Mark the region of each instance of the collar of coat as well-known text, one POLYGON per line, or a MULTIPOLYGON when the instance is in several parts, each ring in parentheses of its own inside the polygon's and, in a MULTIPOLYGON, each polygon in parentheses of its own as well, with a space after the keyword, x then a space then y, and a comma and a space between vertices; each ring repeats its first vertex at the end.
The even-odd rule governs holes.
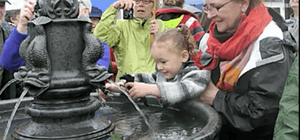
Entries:
POLYGON ((197 19, 199 18, 194 14, 186 10, 183 10, 182 8, 174 6, 164 6, 156 10, 155 15, 156 16, 162 15, 163 14, 176 13, 189 15, 197 19))

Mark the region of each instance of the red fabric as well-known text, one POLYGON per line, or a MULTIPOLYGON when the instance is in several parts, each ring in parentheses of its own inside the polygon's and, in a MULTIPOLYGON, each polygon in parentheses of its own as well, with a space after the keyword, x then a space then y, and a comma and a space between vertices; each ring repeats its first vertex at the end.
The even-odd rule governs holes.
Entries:
POLYGON ((191 16, 189 15, 184 15, 182 19, 178 25, 181 24, 185 24, 191 16))
POLYGON ((112 63, 112 73, 114 74, 111 78, 112 81, 115 81, 115 77, 118 71, 117 66, 115 59, 114 52, 113 48, 110 48, 110 58, 109 59, 112 63))
MULTIPOLYGON (((204 34, 206 32, 202 31, 200 32, 199 32, 195 35, 193 36, 195 41, 195 42, 199 40, 204 34)), ((198 47, 198 46, 197 45, 197 47, 198 47)))
POLYGON ((175 13, 180 14, 184 14, 183 18, 180 22, 176 27, 177 27, 181 24, 186 24, 186 23, 191 17, 195 18, 195 21, 190 25, 189 30, 192 31, 194 30, 194 34, 193 32, 192 35, 194 39, 194 42, 197 42, 201 37, 204 33, 196 15, 190 12, 185 10, 172 7, 167 7, 169 8, 161 8, 157 10, 156 9, 155 15, 158 16, 164 14, 175 13), (198 29, 196 28, 199 27, 198 29), (195 30, 193 29, 197 29, 195 30))
MULTIPOLYGON (((194 30, 195 28, 200 27, 202 30, 202 28, 198 20, 197 21, 197 17, 196 19, 191 25, 189 28, 190 31, 194 30)), ((194 39, 194 42, 197 42, 204 33, 204 31, 202 31, 197 33, 194 35, 193 33, 192 35, 194 39)), ((177 26, 177 27, 181 24, 186 24, 186 22, 193 16, 189 15, 184 15, 183 19, 181 21, 177 26)))
POLYGON ((196 66, 197 66, 203 69, 213 69, 217 66, 218 62, 218 59, 221 58, 227 60, 231 60, 237 56, 239 54, 255 40, 256 40, 263 31, 265 27, 272 19, 272 18, 268 12, 267 8, 261 3, 256 7, 252 8, 249 13, 249 14, 240 25, 239 27, 233 36, 223 43, 221 43, 213 36, 213 32, 215 27, 215 21, 212 21, 209 28, 209 37, 207 41, 207 45, 208 47, 205 53, 209 53, 212 57, 210 58, 211 62, 207 65, 204 66, 201 62, 201 57, 203 53, 203 52, 199 51, 199 53, 197 53, 193 59, 196 66))
POLYGON ((113 48, 110 48, 110 58, 109 59, 112 63, 112 72, 115 74, 117 74, 118 71, 115 58, 114 53, 114 52, 113 48))
POLYGON ((197 19, 199 18, 194 14, 188 11, 180 9, 172 8, 160 8, 155 11, 155 16, 156 16, 163 14, 174 13, 179 13, 192 16, 193 17, 197 19))

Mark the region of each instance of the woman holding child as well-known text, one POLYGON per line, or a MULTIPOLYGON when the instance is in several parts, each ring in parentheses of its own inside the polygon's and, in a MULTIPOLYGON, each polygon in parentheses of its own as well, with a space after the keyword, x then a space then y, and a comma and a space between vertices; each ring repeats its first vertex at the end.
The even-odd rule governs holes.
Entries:
POLYGON ((199 100, 204 103, 211 105, 220 115, 222 119, 222 129, 219 139, 242 140, 253 139, 257 140, 261 139, 265 140, 272 139, 275 122, 279 108, 278 106, 289 70, 293 62, 296 44, 292 40, 283 21, 273 21, 272 15, 270 15, 267 9, 260 0, 205 0, 206 4, 203 7, 203 11, 207 13, 207 17, 213 20, 209 28, 209 35, 202 39, 199 46, 199 51, 193 59, 196 66, 202 69, 212 70, 211 77, 211 81, 205 91, 200 95, 199 100))

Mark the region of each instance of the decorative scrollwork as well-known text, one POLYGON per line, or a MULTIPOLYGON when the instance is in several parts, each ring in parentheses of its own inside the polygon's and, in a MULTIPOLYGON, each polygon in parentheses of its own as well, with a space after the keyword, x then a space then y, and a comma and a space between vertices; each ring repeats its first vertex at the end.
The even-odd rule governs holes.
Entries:
POLYGON ((52 19, 59 19, 57 18, 64 19, 77 18, 79 12, 78 5, 78 1, 76 0, 39 0, 35 8, 38 17, 39 16, 44 16, 48 17, 52 19))

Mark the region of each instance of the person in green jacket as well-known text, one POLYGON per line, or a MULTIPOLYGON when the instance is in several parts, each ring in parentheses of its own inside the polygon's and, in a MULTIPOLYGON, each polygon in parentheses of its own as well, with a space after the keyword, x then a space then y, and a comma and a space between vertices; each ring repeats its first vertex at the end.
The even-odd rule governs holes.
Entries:
POLYGON ((299 56, 297 53, 297 56, 289 72, 289 74, 285 84, 284 90, 279 105, 279 113, 276 122, 274 130, 274 135, 273 140, 295 140, 299 138, 299 56))
POLYGON ((110 48, 114 46, 114 50, 118 71, 116 78, 117 83, 119 81, 119 77, 125 73, 129 74, 136 73, 153 73, 155 70, 155 60, 151 57, 150 50, 151 52, 150 41, 150 34, 154 34, 159 33, 166 29, 166 28, 162 20, 151 19, 152 15, 152 10, 154 5, 153 0, 118 0, 112 4, 109 8, 105 10, 100 21, 97 25, 93 34, 101 40, 106 42, 110 48), (135 18, 131 19, 117 19, 115 23, 116 14, 118 9, 130 10, 129 9, 133 8, 133 13, 135 18))

